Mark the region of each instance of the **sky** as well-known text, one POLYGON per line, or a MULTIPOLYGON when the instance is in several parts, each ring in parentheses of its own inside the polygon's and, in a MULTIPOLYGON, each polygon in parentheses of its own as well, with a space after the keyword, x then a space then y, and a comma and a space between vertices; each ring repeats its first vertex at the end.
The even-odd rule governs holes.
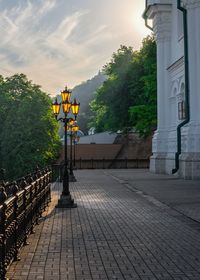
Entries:
POLYGON ((145 0, 46 0, 0 0, 0 74, 5 77, 10 76, 16 73, 24 73, 31 80, 35 83, 41 85, 42 89, 51 95, 55 95, 66 86, 71 88, 91 78, 98 73, 106 63, 110 61, 112 54, 118 50, 121 45, 132 46, 134 50, 140 49, 143 38, 150 34, 149 30, 145 27, 142 15, 144 10, 145 0))

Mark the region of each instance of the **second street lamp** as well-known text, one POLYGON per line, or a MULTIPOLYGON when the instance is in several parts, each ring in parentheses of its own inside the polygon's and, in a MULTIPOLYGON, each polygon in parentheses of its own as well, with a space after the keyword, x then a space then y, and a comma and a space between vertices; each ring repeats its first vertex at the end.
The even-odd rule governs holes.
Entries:
POLYGON ((72 155, 72 142, 73 132, 73 128, 75 124, 75 120, 71 119, 69 122, 70 139, 70 161, 69 176, 69 181, 71 182, 75 182, 76 180, 76 179, 73 172, 73 168, 72 155))
POLYGON ((76 124, 75 124, 72 129, 73 133, 73 143, 74 147, 73 154, 73 168, 75 168, 76 164, 76 159, 75 152, 77 151, 75 151, 77 139, 77 133, 79 129, 79 126, 76 124))
POLYGON ((64 163, 63 184, 63 188, 62 193, 58 201, 57 208, 74 208, 78 206, 74 203, 74 199, 72 199, 69 189, 69 180, 68 165, 67 144, 67 136, 68 122, 73 118, 68 118, 68 114, 69 114, 71 108, 75 118, 76 119, 79 111, 80 103, 76 103, 75 99, 74 103, 70 103, 70 99, 71 93, 66 87, 64 91, 61 92, 62 99, 62 103, 58 103, 57 98, 55 101, 52 105, 53 112, 55 116, 58 121, 62 121, 64 124, 65 137, 64 138, 64 163), (59 114, 60 110, 62 104, 62 108, 64 115, 64 117, 57 118, 59 114))
POLYGON ((80 103, 77 103, 75 98, 74 101, 71 106, 72 110, 73 115, 74 113, 75 119, 75 121, 79 112, 80 107, 80 103))

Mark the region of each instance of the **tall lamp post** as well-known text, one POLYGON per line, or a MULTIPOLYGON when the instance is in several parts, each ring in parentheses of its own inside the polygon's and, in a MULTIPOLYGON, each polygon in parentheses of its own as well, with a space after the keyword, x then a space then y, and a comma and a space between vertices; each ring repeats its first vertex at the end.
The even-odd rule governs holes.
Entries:
POLYGON ((72 154, 72 142, 73 132, 76 126, 76 121, 73 119, 72 118, 69 122, 68 129, 69 127, 70 135, 70 159, 69 174, 69 181, 71 182, 75 182, 76 180, 75 175, 74 177, 73 169, 72 154))
POLYGON ((77 137, 77 133, 79 129, 79 125, 78 127, 77 123, 75 123, 72 129, 73 135, 72 134, 73 140, 74 149, 73 152, 73 168, 75 168, 75 166, 76 164, 75 165, 76 160, 75 153, 75 151, 76 153, 75 148, 77 137))
POLYGON ((80 103, 77 103, 75 99, 73 103, 70 102, 71 92, 66 87, 64 91, 61 92, 62 102, 58 104, 57 97, 54 103, 52 105, 53 112, 57 121, 62 121, 64 125, 65 136, 64 139, 64 165, 63 184, 63 188, 62 193, 60 197, 56 206, 58 208, 73 208, 77 207, 77 205, 72 198, 69 189, 69 180, 68 165, 67 144, 67 136, 68 122, 73 118, 68 118, 68 115, 71 109, 75 119, 75 121, 79 112, 80 103), (64 117, 62 117, 58 118, 61 106, 64 114, 64 117))

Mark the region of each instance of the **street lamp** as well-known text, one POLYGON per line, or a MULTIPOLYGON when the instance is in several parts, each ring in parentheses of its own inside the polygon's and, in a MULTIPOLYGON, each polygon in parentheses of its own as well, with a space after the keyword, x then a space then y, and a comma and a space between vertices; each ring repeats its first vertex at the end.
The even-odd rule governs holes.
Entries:
POLYGON ((80 107, 80 103, 77 103, 75 98, 74 101, 71 106, 72 108, 72 113, 73 113, 75 117, 75 121, 79 112, 80 107))
POLYGON ((53 112, 57 121, 62 121, 64 124, 65 137, 64 138, 64 165, 63 184, 63 188, 62 193, 60 197, 56 206, 58 208, 74 208, 78 205, 74 203, 74 199, 72 199, 69 189, 69 179, 68 166, 67 145, 67 134, 68 124, 71 119, 72 121, 72 118, 68 118, 68 115, 70 111, 71 108, 74 115, 76 121, 77 116, 79 112, 80 103, 77 103, 75 99, 73 104, 70 102, 71 92, 66 88, 61 92, 62 102, 58 104, 57 97, 54 103, 52 105, 53 112), (58 118, 61 106, 64 114, 64 117, 62 117, 58 118))

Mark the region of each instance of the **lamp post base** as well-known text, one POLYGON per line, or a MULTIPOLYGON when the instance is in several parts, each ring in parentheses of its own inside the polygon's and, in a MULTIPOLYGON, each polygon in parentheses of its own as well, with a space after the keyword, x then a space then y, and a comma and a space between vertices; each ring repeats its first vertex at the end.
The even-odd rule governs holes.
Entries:
POLYGON ((59 208, 75 208, 78 206, 76 205, 78 204, 74 203, 74 199, 71 198, 71 195, 64 195, 62 194, 59 199, 58 202, 58 204, 54 207, 59 208))

